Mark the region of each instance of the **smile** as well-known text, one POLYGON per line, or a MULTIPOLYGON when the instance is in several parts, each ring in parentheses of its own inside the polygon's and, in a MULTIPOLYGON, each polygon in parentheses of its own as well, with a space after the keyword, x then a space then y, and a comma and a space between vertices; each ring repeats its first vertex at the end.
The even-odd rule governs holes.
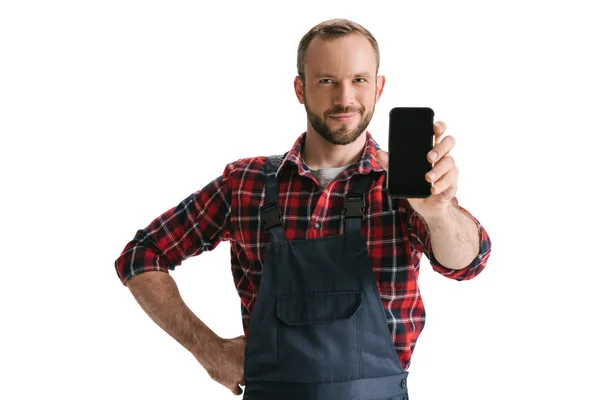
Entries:
POLYGON ((330 115, 329 117, 337 121, 344 122, 346 122, 351 120, 358 114, 354 113, 356 114, 342 114, 330 115))

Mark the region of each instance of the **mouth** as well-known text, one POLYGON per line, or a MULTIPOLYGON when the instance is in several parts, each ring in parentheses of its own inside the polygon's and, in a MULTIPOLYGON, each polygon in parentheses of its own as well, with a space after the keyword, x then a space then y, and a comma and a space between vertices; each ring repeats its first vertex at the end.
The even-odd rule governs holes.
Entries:
POLYGON ((351 121, 357 114, 358 113, 348 113, 346 114, 335 114, 328 116, 332 119, 336 121, 345 122, 351 121))

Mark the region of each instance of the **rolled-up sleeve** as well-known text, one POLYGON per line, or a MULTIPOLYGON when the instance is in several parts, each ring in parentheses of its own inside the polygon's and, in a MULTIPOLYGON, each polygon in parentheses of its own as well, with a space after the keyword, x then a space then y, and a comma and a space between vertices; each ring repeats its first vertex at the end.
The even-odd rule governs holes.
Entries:
POLYGON ((222 241, 228 239, 230 234, 229 227, 231 208, 231 196, 232 178, 231 174, 235 167, 235 163, 228 163, 222 175, 216 178, 202 189, 192 194, 177 205, 156 218, 145 228, 138 230, 133 239, 127 244, 114 264, 118 277, 125 286, 129 277, 148 271, 160 271, 167 272, 174 269, 186 259, 200 254, 205 251, 212 250, 222 241))
POLYGON ((462 212, 473 220, 477 227, 479 235, 479 250, 478 254, 471 262, 468 266, 458 270, 448 268, 442 265, 436 258, 433 251, 428 228, 422 217, 408 205, 408 216, 410 236, 410 242, 415 251, 415 256, 420 257, 420 254, 425 254, 434 270, 446 277, 459 281, 472 279, 481 273, 485 267, 491 252, 491 241, 488 233, 479 221, 469 212, 459 204, 455 196, 454 201, 462 212))

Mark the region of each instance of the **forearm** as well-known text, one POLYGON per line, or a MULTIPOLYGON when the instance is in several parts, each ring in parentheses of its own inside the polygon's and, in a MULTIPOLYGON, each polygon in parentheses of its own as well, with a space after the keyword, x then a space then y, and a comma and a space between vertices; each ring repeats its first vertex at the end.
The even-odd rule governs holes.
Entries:
POLYGON ((173 279, 168 273, 156 271, 148 271, 132 277, 127 281, 127 285, 136 300, 152 320, 185 348, 192 353, 206 369, 214 358, 214 353, 220 338, 197 317, 185 304, 173 279))
POLYGON ((450 269, 461 269, 469 265, 479 253, 480 241, 478 229, 474 221, 460 210, 456 204, 452 203, 444 213, 440 215, 423 218, 427 225, 429 232, 432 249, 438 262, 450 269))

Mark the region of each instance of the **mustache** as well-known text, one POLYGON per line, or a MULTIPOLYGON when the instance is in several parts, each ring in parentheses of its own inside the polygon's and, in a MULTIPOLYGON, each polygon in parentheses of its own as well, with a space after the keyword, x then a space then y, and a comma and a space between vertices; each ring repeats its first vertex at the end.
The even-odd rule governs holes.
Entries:
POLYGON ((364 109, 363 107, 354 107, 351 106, 347 107, 336 107, 327 111, 325 114, 327 115, 336 114, 357 113, 361 113, 365 110, 364 109))

